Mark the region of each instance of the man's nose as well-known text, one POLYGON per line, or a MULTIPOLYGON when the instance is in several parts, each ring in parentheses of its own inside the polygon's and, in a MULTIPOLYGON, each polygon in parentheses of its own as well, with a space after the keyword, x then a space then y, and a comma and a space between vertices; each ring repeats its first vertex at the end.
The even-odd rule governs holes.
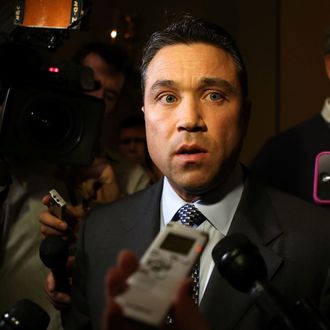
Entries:
POLYGON ((202 107, 199 101, 194 98, 190 98, 182 101, 180 105, 180 108, 178 112, 179 119, 178 122, 178 130, 184 130, 193 132, 196 131, 204 131, 206 128, 205 123, 203 117, 202 107))

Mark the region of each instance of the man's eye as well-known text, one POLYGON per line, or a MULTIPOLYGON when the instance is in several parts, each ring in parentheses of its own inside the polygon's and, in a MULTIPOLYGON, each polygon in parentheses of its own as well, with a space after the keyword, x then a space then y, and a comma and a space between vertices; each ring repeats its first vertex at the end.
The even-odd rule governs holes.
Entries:
POLYGON ((165 95, 161 96, 160 100, 165 103, 169 104, 173 103, 177 100, 175 96, 170 94, 165 95))
POLYGON ((221 94, 216 92, 212 92, 211 94, 210 92, 208 96, 211 101, 219 101, 224 99, 224 96, 221 94))

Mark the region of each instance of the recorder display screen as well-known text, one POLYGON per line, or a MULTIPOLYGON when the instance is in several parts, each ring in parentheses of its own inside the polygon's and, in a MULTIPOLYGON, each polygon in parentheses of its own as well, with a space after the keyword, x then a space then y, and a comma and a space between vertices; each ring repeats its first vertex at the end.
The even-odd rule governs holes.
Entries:
POLYGON ((179 235, 171 233, 169 233, 164 240, 160 246, 161 249, 167 250, 173 252, 179 253, 185 255, 189 253, 195 241, 194 239, 189 238, 179 235))

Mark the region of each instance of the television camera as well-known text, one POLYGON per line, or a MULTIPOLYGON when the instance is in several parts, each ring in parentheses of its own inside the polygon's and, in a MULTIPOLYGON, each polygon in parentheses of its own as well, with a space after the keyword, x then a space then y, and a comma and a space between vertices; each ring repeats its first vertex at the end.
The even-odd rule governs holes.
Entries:
POLYGON ((12 18, 16 27, 11 29, 4 42, 0 46, 0 100, 4 100, 0 116, 0 156, 34 160, 60 164, 88 165, 93 161, 98 145, 104 109, 103 101, 84 94, 98 87, 94 80, 93 71, 74 62, 62 62, 50 67, 43 67, 37 59, 38 55, 36 48, 41 47, 53 50, 61 44, 64 35, 67 35, 70 29, 79 29, 81 25, 81 20, 87 13, 89 8, 83 8, 81 1, 71 0, 55 1, 18 1, 15 8, 8 7, 12 12, 12 18), (53 15, 55 5, 60 5, 67 10, 57 15, 53 15))

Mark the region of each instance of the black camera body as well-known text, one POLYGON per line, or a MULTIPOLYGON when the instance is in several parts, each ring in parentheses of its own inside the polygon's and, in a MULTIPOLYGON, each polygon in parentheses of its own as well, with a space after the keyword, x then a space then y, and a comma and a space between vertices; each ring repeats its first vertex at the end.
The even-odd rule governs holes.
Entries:
POLYGON ((15 83, 8 91, 4 104, 0 125, 0 155, 12 157, 23 160, 33 160, 66 165, 88 165, 92 163, 98 149, 104 111, 104 101, 91 96, 86 95, 81 91, 68 90, 64 89, 59 84, 49 84, 41 80, 31 82, 15 83))
POLYGON ((84 94, 84 92, 98 89, 92 70, 73 62, 56 64, 58 71, 50 73, 47 68, 42 68, 42 60, 37 48, 56 49, 68 35, 70 29, 79 29, 81 25, 81 20, 86 14, 91 5, 90 1, 71 1, 71 7, 66 7, 66 17, 61 17, 62 22, 69 22, 62 26, 43 24, 43 17, 53 18, 53 6, 56 2, 49 1, 37 2, 20 0, 15 3, 10 2, 1 8, 4 18, 8 17, 7 24, 0 24, 0 103, 4 100, 2 112, 0 106, 0 158, 9 157, 26 161, 41 161, 51 163, 69 165, 87 165, 92 162, 98 149, 98 145, 101 132, 104 113, 104 101, 84 94), (38 22, 31 22, 34 17, 38 22), (15 26, 12 26, 15 18, 15 26))

